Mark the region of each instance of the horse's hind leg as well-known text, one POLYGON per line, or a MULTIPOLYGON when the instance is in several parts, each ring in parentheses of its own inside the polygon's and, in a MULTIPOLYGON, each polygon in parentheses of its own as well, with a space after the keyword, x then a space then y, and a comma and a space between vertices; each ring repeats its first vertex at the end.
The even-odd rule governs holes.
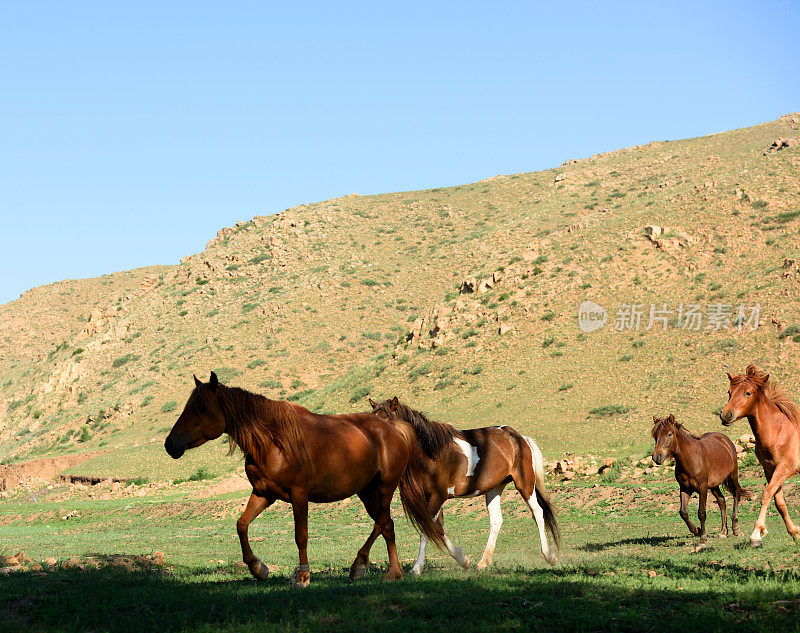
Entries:
POLYGON ((243 561, 248 567, 252 575, 256 578, 262 580, 266 579, 269 573, 267 568, 254 554, 250 546, 248 536, 248 529, 251 522, 265 509, 274 502, 274 499, 268 499, 257 495, 253 493, 248 500, 244 511, 237 521, 237 531, 240 541, 243 557, 243 561))
POLYGON ((706 507, 707 503, 708 487, 699 489, 699 500, 698 517, 700 524, 700 543, 704 545, 707 541, 707 535, 705 527, 706 517, 707 511, 706 507))
POLYGON ((719 486, 709 489, 715 498, 720 509, 722 526, 719 534, 720 538, 727 538, 728 534, 726 508, 726 502, 723 494, 719 486))
POLYGON ((787 531, 794 541, 798 541, 798 537, 800 537, 800 529, 792 520, 789 515, 782 489, 779 489, 776 493, 774 498, 775 504, 785 523, 787 531))
POLYGON ((377 523, 375 523, 372 531, 366 542, 358 552, 356 558, 351 567, 349 575, 350 580, 356 580, 363 577, 369 564, 369 554, 374 541, 381 535, 381 530, 377 523))
MULTIPOLYGON (((392 487, 384 484, 383 487, 373 486, 360 492, 359 496, 371 518, 376 522, 372 532, 359 555, 365 550, 368 556, 369 549, 374 541, 373 536, 376 530, 383 536, 386 542, 389 559, 389 569, 384 577, 384 581, 399 580, 402 576, 402 570, 397 552, 393 522, 390 513, 390 506, 396 484, 392 487)), ((359 562, 358 556, 353 567, 359 562)))
POLYGON ((484 551, 480 561, 477 566, 478 569, 483 569, 491 564, 495 548, 498 535, 502 525, 503 520, 501 506, 501 496, 506 484, 503 484, 487 492, 485 496, 486 504, 489 515, 490 527, 490 534, 484 551))
POLYGON ((731 525, 732 531, 735 536, 741 536, 743 533, 740 528, 738 518, 738 511, 739 503, 741 499, 743 491, 738 481, 738 468, 736 468, 730 476, 726 485, 733 495, 733 507, 731 521, 731 525))

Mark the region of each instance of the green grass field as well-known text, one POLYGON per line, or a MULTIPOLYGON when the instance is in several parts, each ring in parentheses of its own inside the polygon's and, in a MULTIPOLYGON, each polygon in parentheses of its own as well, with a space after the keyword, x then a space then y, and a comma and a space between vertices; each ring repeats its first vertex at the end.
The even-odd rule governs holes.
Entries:
MULTIPOLYGON (((288 587, 288 576, 296 563, 291 513, 286 504, 276 504, 253 524, 250 535, 257 555, 277 569, 267 582, 255 581, 241 565, 234 523, 244 496, 241 492, 202 500, 185 491, 153 497, 94 500, 77 497, 58 502, 18 498, 0 507, 0 534, 3 554, 22 550, 37 562, 51 555, 60 562, 42 572, 17 572, 0 578, 3 611, 0 631, 251 631, 274 630, 331 631, 398 630, 539 631, 602 630, 796 630, 800 624, 800 549, 792 543, 774 511, 767 520, 770 532, 761 551, 749 549, 746 538, 710 539, 709 548, 699 551, 676 512, 675 483, 664 477, 628 484, 604 485, 585 480, 553 487, 564 538, 557 567, 550 568, 540 555, 535 525, 514 491, 507 491, 503 501, 505 519, 493 564, 487 571, 461 570, 445 552, 429 549, 429 564, 420 579, 407 574, 400 583, 381 583, 387 556, 382 540, 373 548, 373 567, 363 580, 353 583, 347 577, 348 566, 371 527, 358 501, 312 507, 310 522, 312 583, 305 591, 288 587), (148 555, 164 551, 164 565, 93 566, 91 560, 113 554, 148 555), (82 571, 69 566, 81 561, 87 568, 82 571)), ((449 502, 445 509, 448 532, 476 563, 486 541, 488 522, 482 499, 449 502)), ((415 557, 418 539, 404 518, 396 518, 399 551, 406 571, 415 557)), ((757 507, 745 501, 741 515, 743 530, 752 529, 757 507)), ((709 533, 719 531, 716 506, 709 506, 709 533)), ((788 502, 796 514, 798 496, 794 484, 787 487, 788 502)), ((744 483, 756 491, 760 485, 753 470, 744 483)))

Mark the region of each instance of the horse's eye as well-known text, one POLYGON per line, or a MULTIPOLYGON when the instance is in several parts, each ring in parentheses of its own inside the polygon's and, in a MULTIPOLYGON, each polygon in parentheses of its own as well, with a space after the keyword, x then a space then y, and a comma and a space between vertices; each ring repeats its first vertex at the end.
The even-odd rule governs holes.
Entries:
POLYGON ((668 437, 670 437, 674 434, 671 432, 670 432, 668 433, 668 437))
POLYGON ((745 395, 749 397, 750 395, 751 397, 751 392, 746 392, 745 395))

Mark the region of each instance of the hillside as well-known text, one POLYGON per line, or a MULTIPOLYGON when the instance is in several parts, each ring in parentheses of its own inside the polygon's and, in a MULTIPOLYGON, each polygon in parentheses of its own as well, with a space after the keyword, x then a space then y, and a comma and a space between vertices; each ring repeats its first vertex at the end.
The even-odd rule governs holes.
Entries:
MULTIPOLYGON (((163 452, 162 441, 193 386, 192 373, 205 379, 213 368, 223 381, 278 398, 292 398, 317 411, 366 410, 366 399, 395 395, 459 426, 510 424, 536 437, 546 453, 640 454, 650 445, 649 422, 654 413, 672 412, 692 430, 722 430, 712 413, 725 402, 725 368, 740 371, 749 361, 763 365, 796 396, 800 342, 800 234, 800 145, 768 151, 775 140, 800 137, 800 114, 761 125, 700 138, 648 144, 572 161, 542 172, 497 176, 465 186, 370 196, 356 195, 305 205, 222 229, 201 254, 184 257, 179 265, 149 268, 35 288, 0 310, 0 460, 11 462, 40 456, 106 451, 75 468, 76 472, 166 479, 185 474, 207 460, 217 472, 234 469, 239 461, 226 459, 222 443, 202 449, 175 464, 163 452), (701 305, 706 318, 712 304, 760 306, 760 327, 685 330, 674 323, 680 303, 701 305), (607 327, 586 334, 578 328, 578 306, 588 299, 608 310, 607 327), (621 304, 643 304, 641 329, 616 331, 615 322, 621 304), (647 328, 651 303, 671 308, 667 329, 647 328)), ((734 436, 746 430, 739 424, 729 432, 734 436)))

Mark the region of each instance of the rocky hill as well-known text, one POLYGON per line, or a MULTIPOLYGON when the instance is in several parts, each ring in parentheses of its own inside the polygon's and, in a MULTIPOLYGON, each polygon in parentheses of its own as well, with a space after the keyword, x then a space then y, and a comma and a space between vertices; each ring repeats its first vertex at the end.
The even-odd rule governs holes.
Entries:
POLYGON ((191 390, 193 372, 204 379, 213 368, 223 381, 323 411, 365 410, 367 399, 394 395, 461 426, 507 423, 536 436, 546 453, 640 454, 649 444, 649 421, 654 413, 672 412, 692 430, 719 429, 712 413, 725 402, 724 369, 741 370, 749 361, 763 364, 795 394, 800 343, 800 234, 800 114, 753 127, 689 140, 655 143, 570 161, 552 170, 494 177, 465 186, 371 196, 356 195, 305 205, 222 229, 202 253, 182 258, 180 265, 142 269, 36 288, 0 308, 0 458, 7 463, 34 457, 99 452, 77 468, 99 475, 165 477, 208 460, 218 469, 235 469, 235 460, 224 460, 222 445, 205 448, 179 467, 167 459, 160 444, 191 390), (607 310, 605 328, 581 332, 577 309, 587 299, 607 310))

